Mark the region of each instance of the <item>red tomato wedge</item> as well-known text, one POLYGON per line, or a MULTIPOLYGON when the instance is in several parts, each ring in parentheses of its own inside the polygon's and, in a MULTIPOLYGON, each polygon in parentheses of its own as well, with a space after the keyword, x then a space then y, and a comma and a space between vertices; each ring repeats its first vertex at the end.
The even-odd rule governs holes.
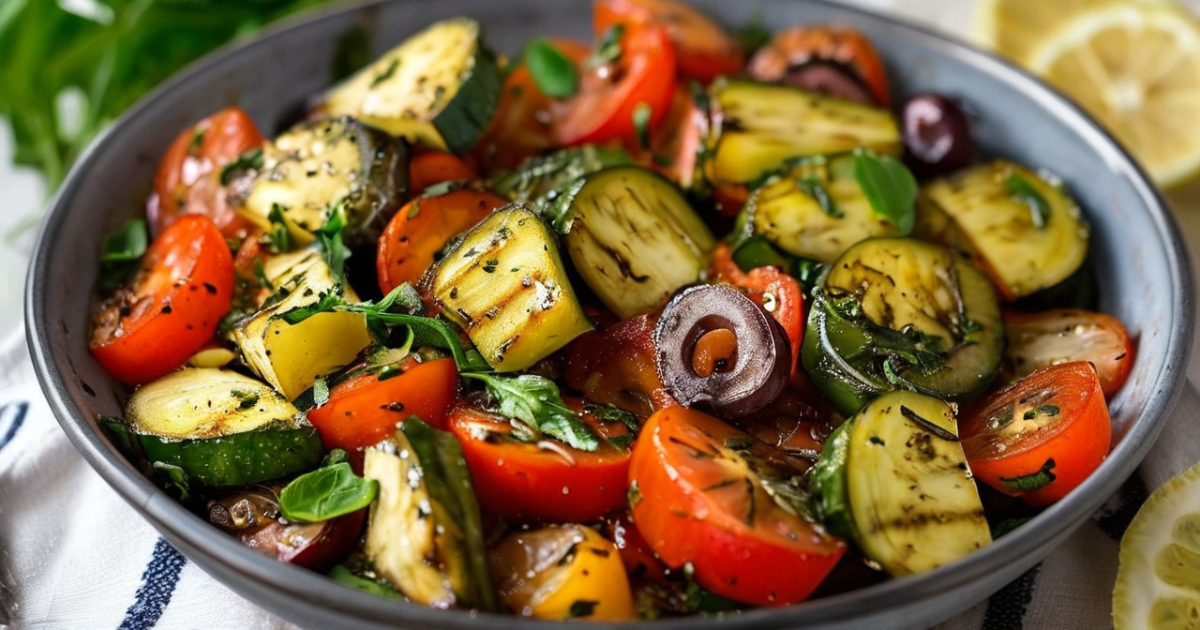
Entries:
POLYGON ((417 416, 434 428, 444 429, 446 425, 446 412, 455 395, 458 382, 456 366, 453 359, 447 358, 414 365, 398 375, 382 378, 377 374, 364 374, 338 384, 331 389, 327 403, 308 412, 308 419, 317 429, 327 449, 340 448, 350 452, 375 444, 391 434, 399 423, 412 416, 417 416))
POLYGON ((785 81, 789 71, 810 62, 832 62, 848 69, 867 87, 876 104, 885 107, 890 103, 890 93, 886 71, 880 55, 869 39, 858 31, 844 27, 797 25, 776 34, 771 41, 756 53, 748 65, 747 70, 755 79, 768 82, 785 81))
POLYGON ((627 147, 639 163, 658 172, 687 189, 694 182, 703 133, 707 122, 706 117, 696 105, 687 89, 678 85, 671 99, 669 110, 660 123, 649 129, 649 147, 643 148, 637 142, 627 147))
POLYGON ((433 197, 415 199, 403 207, 394 215, 378 241, 376 267, 380 289, 385 295, 404 282, 416 283, 433 264, 435 255, 453 237, 471 228, 494 209, 507 204, 507 200, 487 191, 464 189, 433 197))
POLYGON ((226 240, 212 220, 203 215, 185 215, 177 220, 152 242, 143 259, 141 270, 132 281, 102 303, 93 317, 90 347, 94 356, 111 375, 126 384, 146 383, 169 373, 206 345, 213 337, 221 319, 230 311, 234 279, 233 258, 226 240))
POLYGON ((681 76, 708 84, 718 76, 737 74, 743 69, 745 57, 740 43, 721 26, 698 10, 678 0, 596 0, 594 7, 594 28, 597 38, 602 38, 616 23, 631 27, 650 25, 665 27, 677 54, 678 71, 681 76))
MULTIPOLYGON (((579 450, 549 439, 536 443, 521 442, 512 437, 513 429, 510 419, 460 403, 451 408, 448 428, 460 441, 480 504, 488 513, 516 521, 543 520, 578 523, 593 521, 625 504, 630 450, 616 447, 607 440, 620 436, 629 436, 629 428, 618 422, 604 422, 585 412, 582 417, 602 439, 599 449, 593 452, 579 450)), ((581 402, 568 400, 568 406, 581 411, 581 402)))
POLYGON ((1106 314, 1076 309, 1058 309, 1037 313, 1005 312, 1004 320, 1007 343, 1005 351, 1006 367, 1012 379, 1019 379, 1050 365, 1075 361, 1089 361, 1095 366, 1103 392, 1110 397, 1120 389, 1127 379, 1133 366, 1135 353, 1128 332, 1118 319, 1106 314))
POLYGON ((147 217, 152 235, 160 234, 180 217, 189 214, 203 214, 212 219, 224 235, 233 238, 243 238, 252 225, 226 203, 227 192, 221 181, 221 173, 224 167, 249 151, 263 146, 264 138, 246 112, 230 106, 186 129, 176 137, 162 158, 156 175, 152 200, 147 209, 147 217))
POLYGON ((783 327, 791 347, 792 357, 791 366, 795 375, 805 325, 803 292, 797 280, 775 267, 760 267, 744 273, 733 259, 731 248, 725 243, 720 243, 714 251, 710 277, 713 281, 731 284, 743 290, 751 299, 764 308, 783 327))
POLYGON ((972 472, 976 478, 1003 493, 1020 497, 1030 505, 1047 505, 1060 499, 1086 479, 1108 455, 1111 441, 1111 425, 1109 413, 1096 371, 1088 362, 1074 362, 1047 367, 972 405, 959 419, 960 438, 972 472))
POLYGON ((414 196, 422 194, 430 186, 446 182, 469 182, 477 179, 477 174, 469 165, 456 155, 444 152, 430 151, 414 156, 409 163, 409 193, 414 196))
POLYGON ((600 144, 613 140, 621 140, 627 143, 637 142, 637 126, 635 122, 639 108, 649 108, 647 123, 650 129, 659 124, 667 112, 675 86, 676 58, 666 30, 660 27, 649 26, 626 29, 620 40, 621 56, 615 61, 592 69, 581 63, 579 92, 569 99, 550 103, 556 139, 559 144, 569 146, 591 143, 600 144))
POLYGON ((656 412, 643 427, 634 451, 630 471, 632 517, 643 537, 665 564, 674 569, 691 562, 699 585, 725 597, 749 604, 777 606, 799 602, 807 598, 839 560, 846 548, 845 542, 829 536, 773 497, 763 485, 797 474, 774 449, 741 431, 699 411, 678 407, 656 412))

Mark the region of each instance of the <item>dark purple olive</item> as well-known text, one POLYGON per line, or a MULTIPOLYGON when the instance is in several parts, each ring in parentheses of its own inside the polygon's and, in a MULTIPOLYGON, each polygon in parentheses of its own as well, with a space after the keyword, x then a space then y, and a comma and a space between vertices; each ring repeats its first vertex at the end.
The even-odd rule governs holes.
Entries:
POLYGON ((864 104, 873 104, 873 99, 868 88, 854 71, 839 63, 831 61, 814 59, 799 65, 790 67, 780 81, 784 84, 809 91, 822 93, 838 98, 864 104))
POLYGON ((666 306, 655 330, 654 341, 658 359, 658 372, 663 384, 678 402, 687 406, 701 406, 725 417, 744 417, 766 408, 783 392, 789 382, 791 351, 784 330, 766 311, 737 290, 725 285, 698 285, 678 292, 666 306))
POLYGON ((210 501, 208 505, 209 522, 237 537, 242 544, 263 554, 284 562, 322 571, 329 569, 353 550, 361 534, 365 516, 365 509, 329 520, 315 523, 289 523, 281 518, 276 494, 263 490, 248 490, 210 501))
POLYGON ((906 102, 903 111, 903 137, 908 160, 917 176, 924 178, 938 176, 969 165, 974 158, 975 148, 970 122, 958 103, 947 97, 935 94, 924 94, 913 97, 906 102))

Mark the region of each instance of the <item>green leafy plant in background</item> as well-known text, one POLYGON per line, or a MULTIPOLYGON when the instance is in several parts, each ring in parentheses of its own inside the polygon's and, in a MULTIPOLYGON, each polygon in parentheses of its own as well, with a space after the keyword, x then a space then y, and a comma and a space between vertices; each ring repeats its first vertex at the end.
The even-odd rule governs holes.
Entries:
POLYGON ((0 116, 6 117, 13 130, 16 163, 37 168, 45 178, 49 190, 55 190, 89 141, 142 95, 193 60, 231 40, 250 35, 272 20, 331 0, 0 0, 0 116))

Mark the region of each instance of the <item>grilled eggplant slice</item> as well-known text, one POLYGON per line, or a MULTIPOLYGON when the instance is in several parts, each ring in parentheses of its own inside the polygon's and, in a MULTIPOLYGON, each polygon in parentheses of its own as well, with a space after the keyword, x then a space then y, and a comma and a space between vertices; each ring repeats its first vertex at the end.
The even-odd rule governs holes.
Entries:
POLYGON ((897 226, 888 218, 875 211, 854 174, 854 157, 850 154, 840 154, 828 158, 821 156, 801 160, 785 173, 770 179, 753 193, 747 205, 745 225, 751 233, 761 235, 787 254, 822 263, 831 263, 851 246, 868 238, 898 234, 897 226))
POLYGON ((654 172, 634 165, 602 169, 583 180, 560 201, 566 209, 561 215, 567 250, 578 273, 606 306, 622 319, 650 312, 661 306, 681 287, 697 281, 715 244, 715 239, 675 185, 654 172))
POLYGON ((379 494, 371 507, 364 548, 378 575, 388 580, 413 602, 443 608, 457 605, 487 611, 496 609, 495 593, 492 588, 483 540, 479 509, 461 448, 452 434, 432 429, 419 419, 409 418, 390 440, 366 450, 362 475, 379 483, 379 494))
POLYGON ((303 420, 297 409, 278 393, 258 380, 232 371, 207 368, 185 368, 141 387, 132 395, 126 407, 127 422, 148 461, 179 466, 191 480, 209 486, 226 486, 252 484, 300 472, 317 466, 325 452, 316 429, 303 420))
POLYGON ((874 397, 893 389, 909 389, 963 403, 986 390, 999 367, 1004 339, 997 298, 986 277, 953 251, 933 244, 902 238, 870 239, 851 248, 832 265, 818 287, 802 346, 802 362, 811 379, 844 415, 853 413, 874 397))
POLYGON ((351 116, 391 134, 438 149, 460 153, 470 148, 487 128, 499 99, 501 79, 495 56, 481 41, 480 24, 468 18, 453 18, 436 23, 411 37, 329 92, 317 112, 331 117, 351 116))
POLYGON ((289 400, 294 400, 319 378, 350 364, 372 340, 364 314, 339 311, 318 313, 296 324, 290 324, 279 316, 291 310, 315 304, 325 295, 334 293, 351 303, 359 300, 352 290, 337 279, 318 250, 309 248, 270 259, 264 266, 264 275, 275 289, 264 306, 233 329, 229 336, 240 349, 244 363, 289 400))
POLYGON ((1058 285, 1072 276, 1086 261, 1089 243, 1089 231, 1076 204, 1059 183, 1013 163, 999 160, 971 168, 926 185, 918 198, 917 234, 971 254, 979 267, 989 274, 1003 298, 1011 301, 1058 285))
POLYGON ((241 206, 241 212, 265 230, 272 230, 272 221, 281 217, 295 243, 306 245, 314 240, 312 233, 325 223, 329 208, 344 205, 347 221, 344 239, 351 248, 374 243, 407 195, 408 162, 406 145, 401 141, 349 118, 303 123, 284 133, 265 146, 262 166, 241 206))
POLYGON ((896 577, 937 569, 991 543, 990 530, 958 436, 957 423, 950 406, 936 398, 899 390, 880 397, 838 428, 827 443, 812 476, 818 495, 817 510, 833 534, 854 538, 868 557, 896 577))
POLYGON ((497 371, 516 371, 525 369, 564 346, 591 326, 570 284, 553 234, 534 212, 517 203, 495 211, 470 231, 441 260, 432 272, 432 293, 444 315, 465 329, 484 359, 497 371))
POLYGON ((748 185, 781 168, 787 160, 804 156, 829 155, 862 147, 883 155, 898 156, 902 149, 902 140, 896 120, 887 110, 785 86, 739 81, 717 81, 711 89, 710 103, 712 122, 706 144, 712 156, 704 166, 706 180, 715 185, 748 185))

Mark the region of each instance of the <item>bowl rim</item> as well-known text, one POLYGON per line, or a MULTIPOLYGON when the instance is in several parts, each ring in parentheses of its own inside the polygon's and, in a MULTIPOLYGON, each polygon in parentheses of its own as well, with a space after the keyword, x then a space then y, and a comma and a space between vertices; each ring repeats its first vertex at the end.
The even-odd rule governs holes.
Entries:
MULTIPOLYGON (((1106 461, 1076 491, 1038 515, 1029 525, 958 561, 929 573, 892 579, 863 588, 779 609, 756 609, 730 616, 678 618, 653 622, 656 628, 698 627, 720 622, 722 628, 760 628, 835 621, 848 616, 874 616, 982 579, 1016 559, 1032 566, 1046 546, 1059 544, 1108 499, 1101 487, 1117 488, 1132 473, 1153 446, 1184 386, 1193 333, 1194 297, 1189 257, 1176 221, 1162 195, 1135 159, 1074 101, 1013 64, 975 46, 910 21, 829 0, 805 1, 897 29, 907 37, 921 40, 932 52, 952 57, 1032 98, 1054 118, 1095 149, 1112 169, 1129 180, 1151 220, 1165 255, 1175 293, 1170 299, 1174 317, 1166 326, 1168 348, 1142 415, 1134 420, 1106 461)), ((248 40, 227 45, 194 62, 143 97, 88 146, 49 203, 27 271, 24 311, 27 341, 39 384, 65 434, 96 472, 162 534, 208 556, 198 565, 219 564, 281 597, 298 598, 367 622, 401 621, 423 627, 470 628, 560 624, 464 610, 442 611, 411 603, 386 600, 344 585, 334 585, 321 574, 281 563, 246 548, 175 501, 123 457, 107 437, 71 402, 66 373, 52 362, 53 333, 45 303, 44 276, 53 261, 53 243, 68 218, 66 208, 98 158, 151 104, 212 68, 243 58, 249 62, 267 42, 308 29, 321 28, 326 20, 379 8, 390 0, 368 0, 324 7, 279 21, 248 40)), ((625 627, 629 624, 597 624, 589 627, 625 627)), ((431 0, 407 0, 417 4, 431 0)))

